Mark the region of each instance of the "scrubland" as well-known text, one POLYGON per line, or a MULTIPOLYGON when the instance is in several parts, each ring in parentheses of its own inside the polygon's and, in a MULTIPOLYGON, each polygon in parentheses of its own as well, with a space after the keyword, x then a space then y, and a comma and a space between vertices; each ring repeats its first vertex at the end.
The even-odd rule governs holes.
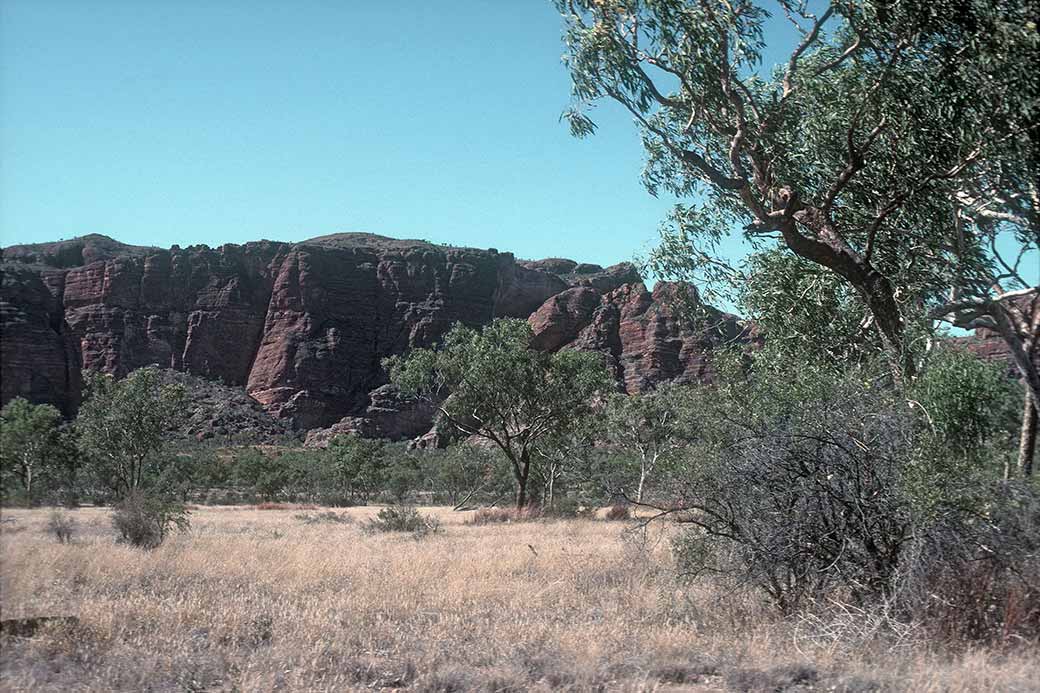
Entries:
POLYGON ((343 522, 307 522, 322 509, 195 508, 191 527, 150 552, 115 543, 107 508, 70 510, 78 526, 72 543, 59 544, 47 529, 49 510, 4 510, 0 539, 3 619, 72 614, 79 622, 46 626, 31 637, 1 636, 0 691, 330 691, 396 689, 428 691, 600 690, 719 691, 1040 691, 1040 656, 1032 649, 948 651, 909 630, 900 633, 872 634, 854 611, 836 611, 833 620, 780 619, 762 605, 708 583, 686 584, 676 576, 669 549, 673 524, 655 524, 643 532, 637 522, 573 519, 485 525, 465 524, 471 514, 432 508, 442 530, 418 540, 407 534, 364 533, 362 526, 379 508, 336 510, 343 522))

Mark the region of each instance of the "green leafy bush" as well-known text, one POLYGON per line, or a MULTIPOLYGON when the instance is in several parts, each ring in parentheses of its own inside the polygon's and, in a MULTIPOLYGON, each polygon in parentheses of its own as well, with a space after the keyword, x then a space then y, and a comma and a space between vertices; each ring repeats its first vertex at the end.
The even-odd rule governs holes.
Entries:
POLYGON ((375 518, 363 524, 363 530, 370 533, 397 532, 405 532, 410 533, 416 538, 421 538, 441 531, 440 521, 433 517, 422 513, 413 507, 403 506, 390 506, 380 510, 375 518))

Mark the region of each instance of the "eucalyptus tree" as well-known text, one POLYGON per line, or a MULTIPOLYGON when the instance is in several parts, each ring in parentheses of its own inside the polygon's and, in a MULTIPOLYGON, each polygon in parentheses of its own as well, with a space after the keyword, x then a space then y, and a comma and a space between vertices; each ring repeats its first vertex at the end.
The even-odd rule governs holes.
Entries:
POLYGON ((1040 293, 1037 286, 1040 261, 1036 253, 1040 243, 1040 197, 1034 144, 1032 161, 996 157, 956 191, 953 223, 957 253, 961 252, 965 237, 981 239, 988 245, 992 260, 973 274, 960 277, 951 287, 947 300, 931 310, 931 317, 967 329, 985 328, 1001 336, 1025 384, 1017 471, 1024 476, 1032 475, 1036 444, 1038 411, 1037 404, 1040 400, 1040 293))
POLYGON ((572 75, 574 103, 565 115, 575 136, 596 131, 588 109, 602 98, 622 104, 640 127, 647 158, 643 179, 652 194, 664 190, 682 199, 664 223, 661 244, 649 262, 656 274, 698 281, 708 292, 733 290, 747 275, 720 258, 721 242, 738 232, 759 247, 775 247, 832 273, 857 294, 847 308, 863 310, 858 324, 875 331, 902 376, 912 378, 928 340, 926 318, 942 318, 964 325, 991 323, 1007 341, 1032 395, 1037 398, 1040 381, 1030 350, 1035 348, 1036 309, 1022 310, 1038 293, 1036 274, 1017 270, 1015 257, 1035 262, 1038 245, 1036 178, 1040 73, 1034 67, 1039 45, 1036 0, 964 0, 806 3, 802 1, 706 0, 555 0, 566 22, 566 61, 572 75), (771 13, 790 23, 797 38, 789 46, 766 43, 765 24, 771 13), (766 49, 787 54, 777 65, 761 66, 766 49))
POLYGON ((640 466, 634 500, 642 504, 648 482, 667 464, 674 462, 696 433, 697 400, 693 389, 688 386, 664 383, 651 393, 629 396, 618 394, 609 400, 606 409, 608 437, 611 443, 636 454, 640 466))
POLYGON ((161 453, 170 431, 182 417, 187 403, 183 387, 165 383, 159 368, 145 367, 134 371, 121 380, 95 372, 86 373, 87 396, 76 421, 79 444, 97 482, 113 491, 121 499, 128 498, 147 485, 161 482, 179 459, 162 460, 161 453))
POLYGON ((18 396, 7 403, 0 412, 0 477, 5 495, 11 494, 11 482, 17 483, 24 493, 27 504, 32 505, 39 486, 58 469, 64 457, 62 433, 59 428, 62 420, 60 412, 52 405, 44 404, 35 405, 18 396))
POLYGON ((515 482, 517 507, 522 509, 528 503, 528 485, 537 444, 569 428, 573 422, 588 414, 596 397, 617 387, 598 354, 564 350, 551 354, 530 348, 532 332, 526 320, 498 319, 478 331, 458 323, 446 334, 440 349, 415 349, 404 357, 392 357, 383 361, 391 379, 404 393, 436 403, 441 417, 440 422, 465 435, 487 439, 501 450, 510 463, 515 482))

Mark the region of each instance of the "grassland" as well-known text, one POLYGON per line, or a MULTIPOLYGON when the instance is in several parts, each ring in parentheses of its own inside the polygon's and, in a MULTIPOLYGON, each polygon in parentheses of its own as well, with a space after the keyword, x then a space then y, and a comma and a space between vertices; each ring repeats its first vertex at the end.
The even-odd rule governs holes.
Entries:
POLYGON ((816 691, 1031 691, 1040 687, 1040 656, 1028 650, 939 652, 911 632, 899 638, 860 637, 855 613, 848 622, 820 623, 776 619, 759 605, 709 584, 685 585, 677 581, 669 558, 667 525, 645 536, 624 523, 582 519, 481 526, 463 524, 468 515, 435 508, 444 530, 420 541, 402 534, 366 534, 359 526, 376 508, 345 510, 349 523, 306 523, 301 509, 266 510, 213 507, 194 510, 192 529, 150 552, 116 544, 106 509, 73 510, 79 529, 72 544, 58 544, 47 530, 48 510, 5 510, 0 528, 2 616, 76 615, 79 623, 45 628, 30 638, 3 636, 0 653, 0 691, 335 691, 401 688, 426 691, 505 690, 816 691))

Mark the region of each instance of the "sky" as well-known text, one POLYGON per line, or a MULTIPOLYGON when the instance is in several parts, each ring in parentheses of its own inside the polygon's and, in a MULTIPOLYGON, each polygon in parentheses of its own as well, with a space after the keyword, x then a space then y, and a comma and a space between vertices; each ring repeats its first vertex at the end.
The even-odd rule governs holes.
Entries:
POLYGON ((593 114, 601 126, 594 138, 575 140, 559 117, 569 101, 570 80, 562 61, 561 20, 549 0, 296 0, 0 0, 0 245, 41 242, 99 232, 126 243, 157 246, 236 243, 260 239, 294 241, 347 230, 507 251, 524 258, 567 257, 605 265, 634 258, 650 247, 673 200, 652 198, 641 186, 642 150, 636 128, 618 106, 606 103, 593 114))

